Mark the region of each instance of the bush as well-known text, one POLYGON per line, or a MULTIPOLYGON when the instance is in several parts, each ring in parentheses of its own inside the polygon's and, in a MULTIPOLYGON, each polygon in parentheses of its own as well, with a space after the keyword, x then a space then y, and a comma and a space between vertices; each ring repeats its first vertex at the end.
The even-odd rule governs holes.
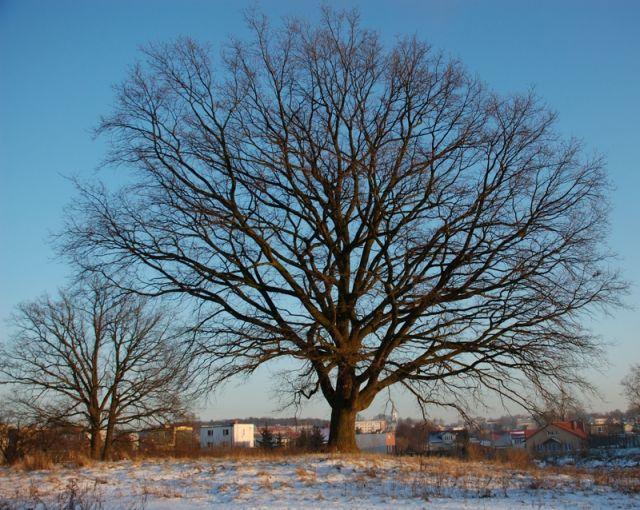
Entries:
POLYGON ((510 448, 500 451, 498 458, 499 460, 513 468, 518 469, 526 469, 532 465, 532 460, 528 452, 523 448, 510 448))

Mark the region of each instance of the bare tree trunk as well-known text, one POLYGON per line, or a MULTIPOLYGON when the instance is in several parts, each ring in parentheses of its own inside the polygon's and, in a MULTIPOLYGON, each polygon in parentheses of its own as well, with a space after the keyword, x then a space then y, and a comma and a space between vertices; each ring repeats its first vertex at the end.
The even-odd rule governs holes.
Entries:
POLYGON ((101 460, 110 460, 113 452, 113 448, 114 434, 116 422, 116 410, 117 404, 114 398, 112 398, 108 416, 107 426, 106 427, 105 440, 102 452, 101 460))
POLYGON ((357 411, 358 396, 355 382, 355 370, 346 363, 339 368, 336 381, 336 397, 331 403, 332 409, 330 427, 330 433, 328 447, 329 451, 350 452, 359 451, 355 439, 355 422, 357 411))
POLYGON ((96 460, 100 459, 101 447, 102 442, 101 439, 101 430, 99 426, 92 425, 90 429, 90 454, 91 458, 96 460))
POLYGON ((330 435, 328 446, 329 451, 350 452, 354 452, 358 451, 355 436, 355 423, 357 411, 351 408, 339 407, 333 407, 331 412, 330 435))
POLYGON ((106 430, 105 439, 102 451, 101 460, 110 460, 112 455, 113 431, 113 427, 110 423, 106 430))
POLYGON ((12 464, 21 458, 23 455, 22 443, 23 443, 22 439, 23 431, 21 427, 16 427, 18 428, 8 430, 7 446, 4 452, 5 460, 8 464, 12 464))

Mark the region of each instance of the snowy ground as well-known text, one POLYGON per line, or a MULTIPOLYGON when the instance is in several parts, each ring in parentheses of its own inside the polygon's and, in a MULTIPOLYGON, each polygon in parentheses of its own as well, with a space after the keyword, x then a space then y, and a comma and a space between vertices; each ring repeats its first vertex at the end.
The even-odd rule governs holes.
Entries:
POLYGON ((640 468, 640 448, 630 448, 626 449, 591 449, 586 457, 578 456, 564 456, 549 460, 538 462, 538 465, 543 467, 548 465, 565 466, 571 465, 582 468, 593 469, 637 468, 640 468))
POLYGON ((70 496, 74 494, 77 509, 145 509, 292 508, 387 508, 476 509, 551 508, 581 509, 640 508, 640 495, 619 487, 615 489, 589 471, 564 473, 551 469, 515 470, 488 464, 439 459, 310 455, 301 457, 266 459, 223 459, 126 461, 76 469, 57 468, 51 471, 22 472, 0 467, 0 509, 67 508, 70 496))

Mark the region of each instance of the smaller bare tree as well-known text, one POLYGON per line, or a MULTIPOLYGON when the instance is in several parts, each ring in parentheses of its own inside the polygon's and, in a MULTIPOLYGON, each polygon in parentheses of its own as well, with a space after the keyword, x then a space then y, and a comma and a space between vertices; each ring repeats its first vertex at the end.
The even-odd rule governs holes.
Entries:
POLYGON ((88 284, 61 291, 56 299, 46 297, 20 305, 13 319, 15 331, 9 342, 0 348, 0 381, 16 386, 15 401, 43 421, 72 420, 86 425, 90 438, 91 457, 105 459, 111 456, 116 428, 142 424, 158 423, 182 414, 185 410, 184 401, 188 362, 176 346, 169 317, 161 310, 151 307, 145 298, 119 292, 104 281, 94 280, 88 284))
MULTIPOLYGON (((556 391, 550 390, 542 395, 542 406, 538 409, 534 411, 534 417, 539 424, 543 425, 557 421, 563 421, 578 420, 584 422, 587 420, 587 413, 581 400, 572 390, 564 386, 559 386, 556 391)), ((595 390, 590 387, 583 386, 579 389, 594 392, 595 390)))
POLYGON ((624 392, 624 394, 627 399, 630 409, 640 411, 640 364, 635 364, 630 367, 629 373, 625 376, 621 382, 624 392))

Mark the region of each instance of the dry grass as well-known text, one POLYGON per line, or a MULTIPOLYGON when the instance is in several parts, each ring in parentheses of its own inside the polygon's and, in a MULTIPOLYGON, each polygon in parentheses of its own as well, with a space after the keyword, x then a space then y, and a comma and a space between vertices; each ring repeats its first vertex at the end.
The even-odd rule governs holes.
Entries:
POLYGON ((161 498, 182 498, 183 494, 176 490, 171 488, 154 486, 144 485, 142 491, 142 495, 146 498, 150 497, 149 496, 161 498))
POLYGON ((554 490, 567 485, 580 490, 588 489, 592 485, 608 487, 617 492, 628 494, 640 494, 640 468, 608 469, 596 470, 571 466, 552 466, 541 468, 535 465, 530 459, 517 455, 513 455, 486 461, 475 461, 438 457, 427 457, 407 459, 400 471, 402 477, 412 480, 412 491, 416 497, 445 496, 448 489, 455 488, 475 497, 490 497, 497 494, 506 495, 508 489, 519 488, 530 490, 554 490))
POLYGON ((9 468, 24 471, 54 470, 59 467, 72 468, 81 468, 93 465, 96 462, 88 456, 84 452, 76 450, 70 450, 63 453, 38 450, 34 450, 24 454, 20 459, 8 465, 9 468))
MULTIPOLYGON (((71 479, 59 492, 53 495, 42 492, 36 485, 32 484, 26 494, 20 494, 16 492, 15 497, 10 500, 4 500, 0 497, 0 509, 5 510, 16 508, 54 510, 101 510, 105 509, 104 498, 96 484, 81 484, 75 479, 71 479)), ((146 500, 142 499, 127 506, 131 510, 143 510, 146 505, 146 500)))
POLYGON ((407 480, 410 484, 410 493, 412 497, 428 500, 433 497, 448 497, 456 493, 462 493, 465 497, 486 498, 498 495, 506 495, 508 489, 513 486, 513 471, 505 466, 480 462, 438 457, 414 459, 400 475, 400 480, 407 480))
MULTIPOLYGON (((367 497, 374 492, 385 501, 401 501, 412 498, 428 501, 434 498, 478 498, 510 497, 515 489, 527 492, 565 490, 591 491, 597 487, 610 487, 619 493, 634 494, 640 493, 640 469, 596 470, 581 469, 572 466, 540 468, 533 464, 509 457, 487 461, 476 461, 439 457, 394 457, 379 455, 309 454, 305 456, 269 456, 235 458, 229 461, 219 460, 174 463, 170 458, 163 458, 154 466, 143 465, 140 469, 161 470, 162 476, 158 480, 144 481, 136 490, 141 491, 145 499, 172 498, 189 498, 193 487, 186 482, 194 473, 195 484, 204 490, 222 493, 240 503, 262 493, 302 492, 323 498, 328 483, 333 484, 342 497, 349 499, 367 497), (175 469, 178 465, 176 477, 166 476, 165 471, 175 469)), ((66 469, 38 476, 53 480, 59 477, 60 482, 44 484, 63 488, 67 476, 85 478, 66 469)), ((99 495, 105 482, 90 474, 92 485, 99 495)), ((123 469, 137 471, 136 464, 126 463, 123 469)), ((32 502, 40 495, 35 487, 32 502)))
POLYGON ((278 488, 281 489, 292 489, 293 487, 293 485, 287 481, 286 480, 282 480, 278 482, 278 488))
POLYGON ((496 457, 495 462, 501 463, 511 468, 524 470, 532 468, 534 465, 533 460, 525 449, 509 448, 499 452, 496 457))
MULTIPOLYGON (((125 460, 130 460, 135 463, 151 461, 160 461, 164 460, 168 462, 181 459, 217 459, 240 460, 245 459, 275 461, 298 457, 307 453, 302 451, 279 449, 270 450, 258 448, 236 448, 223 447, 219 448, 202 449, 198 448, 190 449, 143 451, 119 451, 115 452, 112 460, 116 461, 125 460)), ((66 467, 85 467, 93 465, 96 461, 90 458, 85 450, 77 449, 71 449, 52 453, 36 449, 24 455, 22 459, 7 466, 25 471, 53 469, 58 465, 66 467)))
POLYGON ((49 470, 53 469, 56 465, 50 455, 44 452, 35 451, 36 452, 24 455, 22 459, 11 466, 19 470, 26 471, 49 470))
POLYGON ((628 494, 640 494, 640 468, 628 468, 587 470, 578 468, 567 467, 558 469, 559 473, 567 475, 584 480, 592 480, 594 485, 603 486, 607 486, 617 491, 628 494))
POLYGON ((244 496, 246 496, 252 493, 254 489, 253 488, 249 483, 237 483, 235 484, 236 492, 236 498, 244 496))
POLYGON ((507 448, 499 450, 488 449, 474 444, 470 444, 467 450, 466 460, 478 462, 487 462, 497 464, 505 465, 514 469, 528 469, 534 465, 533 460, 526 450, 522 448, 507 448))
POLYGON ((270 473, 266 471, 258 471, 255 476, 260 479, 258 483, 261 489, 271 491, 273 488, 273 484, 272 477, 270 473))
POLYGON ((70 452, 67 457, 64 463, 66 466, 79 468, 86 467, 94 465, 96 461, 85 454, 80 452, 70 452))
POLYGON ((370 466, 364 470, 364 475, 368 477, 369 478, 376 478, 378 474, 375 466, 370 466))
MULTIPOLYGON (((292 453, 286 450, 265 450, 258 448, 221 448, 215 449, 199 450, 198 454, 192 452, 188 455, 175 455, 171 453, 147 453, 139 452, 120 460, 129 460, 137 465, 147 462, 161 462, 170 463, 175 460, 190 459, 209 459, 239 461, 243 460, 266 461, 281 461, 311 454, 297 453, 292 453)), ((79 468, 92 466, 100 462, 92 459, 83 452, 79 451, 67 451, 64 456, 50 454, 42 451, 37 450, 31 453, 26 454, 23 458, 7 467, 23 471, 54 470, 60 467, 79 468)), ((211 466, 212 474, 215 474, 216 467, 211 466)), ((0 469, 0 476, 5 473, 0 469)))
POLYGON ((165 452, 139 452, 129 457, 134 461, 158 461, 164 459, 168 460, 191 459, 197 460, 202 459, 218 459, 239 460, 246 459, 271 461, 276 460, 284 460, 304 455, 306 453, 283 449, 276 449, 248 448, 238 447, 236 448, 224 447, 212 448, 192 450, 184 452, 176 452, 169 450, 165 452))
MULTIPOLYGON (((180 451, 166 451, 144 452, 140 451, 123 455, 118 455, 118 460, 130 460, 137 464, 143 462, 169 462, 176 460, 191 459, 195 460, 214 459, 240 461, 244 459, 258 461, 284 461, 312 456, 320 456, 357 464, 378 467, 380 462, 392 458, 387 455, 367 453, 344 454, 334 453, 314 453, 285 449, 238 448, 220 447, 222 448, 199 449, 180 451)), ((53 457, 43 452, 37 452, 27 455, 23 460, 15 465, 21 469, 52 469, 56 463, 69 467, 86 467, 96 463, 83 452, 67 451, 63 457, 58 456, 53 457)), ((489 462, 503 465, 516 469, 527 469, 534 465, 531 460, 524 451, 506 450, 488 461, 478 453, 470 452, 468 461, 489 462)), ((451 458, 429 457, 429 463, 436 460, 469 463, 451 458)), ((408 461, 414 457, 401 457, 408 461)), ((337 469, 341 468, 337 463, 337 469)))
MULTIPOLYGON (((506 495, 508 489, 519 488, 526 490, 545 490, 570 485, 583 489, 592 486, 607 486, 617 491, 629 494, 640 494, 640 469, 595 470, 568 466, 549 466, 541 469, 521 450, 505 450, 489 460, 467 460, 444 457, 394 457, 378 454, 292 454, 286 450, 236 449, 226 448, 207 452, 197 464, 199 471, 207 472, 213 480, 220 470, 244 469, 243 466, 250 466, 255 474, 255 489, 273 490, 288 486, 288 482, 274 478, 266 465, 273 462, 288 463, 295 462, 293 479, 306 486, 312 486, 318 483, 319 473, 311 466, 318 461, 328 461, 337 472, 343 472, 363 487, 378 480, 391 480, 399 487, 409 487, 413 496, 421 498, 447 496, 452 491, 459 490, 471 497, 488 497, 499 494, 506 495)), ((47 454, 36 453, 24 457, 15 467, 23 471, 46 470, 57 473, 57 466, 47 454)), ((173 469, 173 457, 167 456, 157 457, 137 456, 133 462, 134 466, 156 461, 168 470, 173 469)), ((71 468, 90 466, 93 462, 85 456, 78 454, 69 456, 64 465, 71 468)), ((219 486, 219 492, 228 491, 229 487, 219 486)), ((164 497, 177 497, 179 494, 168 494, 164 497)))
POLYGON ((296 468, 296 474, 298 477, 299 481, 307 485, 312 485, 316 483, 317 479, 317 473, 313 471, 308 470, 300 466, 296 468))

